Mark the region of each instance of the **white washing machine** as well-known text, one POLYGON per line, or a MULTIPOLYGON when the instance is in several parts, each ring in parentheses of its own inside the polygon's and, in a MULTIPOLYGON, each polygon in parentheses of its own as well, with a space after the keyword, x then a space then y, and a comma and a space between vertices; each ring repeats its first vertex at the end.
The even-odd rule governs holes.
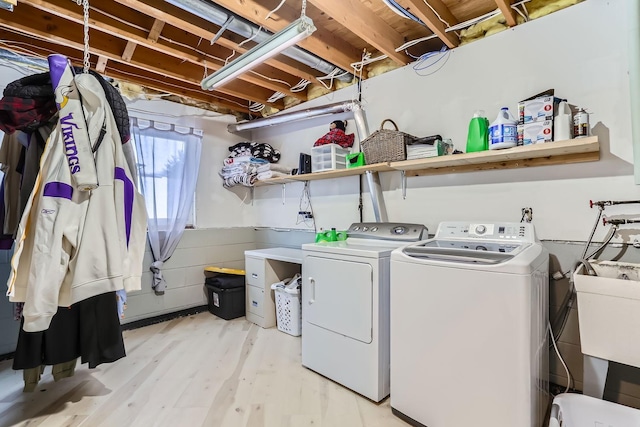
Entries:
POLYGON ((415 426, 444 427, 489 426, 494 427, 541 427, 549 400, 548 389, 548 351, 547 330, 548 308, 548 253, 535 237, 533 225, 526 223, 484 223, 444 222, 439 225, 435 238, 394 250, 391 256, 391 404, 394 414, 415 426))
POLYGON ((390 254, 394 248, 424 239, 427 230, 423 225, 390 223, 355 223, 349 229, 346 241, 316 243, 302 245, 303 254, 302 277, 302 364, 368 398, 377 402, 389 395, 389 276, 390 254))

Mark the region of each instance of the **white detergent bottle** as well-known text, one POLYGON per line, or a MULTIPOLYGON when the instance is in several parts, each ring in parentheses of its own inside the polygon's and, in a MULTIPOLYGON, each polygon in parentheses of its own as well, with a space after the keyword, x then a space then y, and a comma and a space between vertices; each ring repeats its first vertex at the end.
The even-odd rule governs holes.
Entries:
POLYGON ((502 107, 495 121, 491 125, 489 129, 489 149, 501 149, 515 147, 517 144, 517 130, 516 121, 510 113, 508 107, 502 107))
POLYGON ((573 126, 572 119, 571 110, 565 99, 559 103, 557 113, 554 119, 553 130, 554 134, 553 141, 561 141, 568 140, 572 138, 572 134, 573 126))

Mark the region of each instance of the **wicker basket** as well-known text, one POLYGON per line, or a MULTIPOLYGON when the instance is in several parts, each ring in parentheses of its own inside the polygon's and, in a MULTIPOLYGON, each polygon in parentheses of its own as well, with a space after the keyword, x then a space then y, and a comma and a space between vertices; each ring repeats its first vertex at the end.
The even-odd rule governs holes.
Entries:
POLYGON ((399 131, 397 125, 391 119, 385 119, 381 124, 380 129, 376 131, 367 138, 361 142, 361 149, 364 154, 366 164, 372 164, 395 161, 406 160, 406 144, 416 138, 404 132, 399 131), (386 122, 390 122, 395 128, 395 130, 383 129, 386 122))

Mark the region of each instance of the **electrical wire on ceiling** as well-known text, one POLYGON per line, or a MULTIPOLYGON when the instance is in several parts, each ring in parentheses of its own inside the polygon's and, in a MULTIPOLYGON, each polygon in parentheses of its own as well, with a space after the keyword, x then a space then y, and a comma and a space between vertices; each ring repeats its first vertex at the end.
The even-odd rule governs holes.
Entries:
POLYGON ((273 103, 285 97, 286 96, 284 93, 280 92, 275 92, 274 94, 270 96, 267 100, 268 103, 273 103))
POLYGON ((389 57, 386 55, 382 55, 372 58, 371 59, 371 54, 370 52, 366 52, 366 53, 361 61, 350 64, 353 69, 354 69, 356 73, 360 73, 361 76, 362 74, 362 70, 364 66, 381 60, 387 59, 389 57))
MULTIPOLYGON (((456 24, 445 29, 445 32, 451 32, 467 28, 471 26, 488 20, 502 13, 500 9, 496 9, 478 17, 456 24)), ((437 35, 433 34, 432 35, 409 41, 394 50, 397 52, 403 51, 410 47, 422 42, 437 38, 437 35)), ((525 4, 532 0, 523 0, 510 6, 523 16, 527 20, 528 12, 525 4), (522 6, 527 16, 523 15, 518 8, 518 6, 522 6)), ((442 21, 447 25, 449 24, 442 20, 442 21)), ((436 16, 440 19, 439 15, 436 16)))
POLYGON ((261 111, 266 107, 264 104, 255 102, 250 102, 248 107, 251 112, 253 112, 257 113, 261 111))
POLYGON ((272 81, 273 82, 280 83, 286 86, 291 87, 291 84, 283 80, 279 79, 271 78, 258 72, 251 70, 248 72, 256 75, 266 80, 272 81))
POLYGON ((395 0, 383 0, 384 3, 395 13, 403 18, 412 20, 419 23, 424 26, 426 25, 417 17, 397 3, 395 0))
POLYGON ((320 82, 326 89, 331 90, 333 86, 333 81, 344 75, 350 74, 349 72, 341 70, 340 68, 336 67, 333 71, 326 75, 321 77, 316 77, 316 80, 320 82), (328 86, 324 81, 325 80, 330 80, 330 82, 328 86))
POLYGON ((291 87, 291 92, 300 92, 306 89, 311 82, 305 79, 301 79, 295 86, 291 87))
POLYGON ((429 52, 419 57, 413 66, 413 69, 418 75, 423 77, 431 75, 443 68, 446 63, 447 63, 450 56, 451 52, 445 45, 439 51, 429 52), (435 65, 440 64, 436 69, 432 69, 435 65), (431 69, 431 71, 427 73, 424 72, 429 69, 431 69))

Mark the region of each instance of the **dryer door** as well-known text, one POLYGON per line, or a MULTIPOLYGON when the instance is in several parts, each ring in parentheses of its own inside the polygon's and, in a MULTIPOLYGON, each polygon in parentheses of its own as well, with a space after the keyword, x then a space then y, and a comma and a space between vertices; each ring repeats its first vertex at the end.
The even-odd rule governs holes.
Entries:
POLYGON ((317 326, 365 343, 372 343, 373 270, 371 264, 309 256, 304 259, 303 303, 304 307, 304 321, 317 326))

